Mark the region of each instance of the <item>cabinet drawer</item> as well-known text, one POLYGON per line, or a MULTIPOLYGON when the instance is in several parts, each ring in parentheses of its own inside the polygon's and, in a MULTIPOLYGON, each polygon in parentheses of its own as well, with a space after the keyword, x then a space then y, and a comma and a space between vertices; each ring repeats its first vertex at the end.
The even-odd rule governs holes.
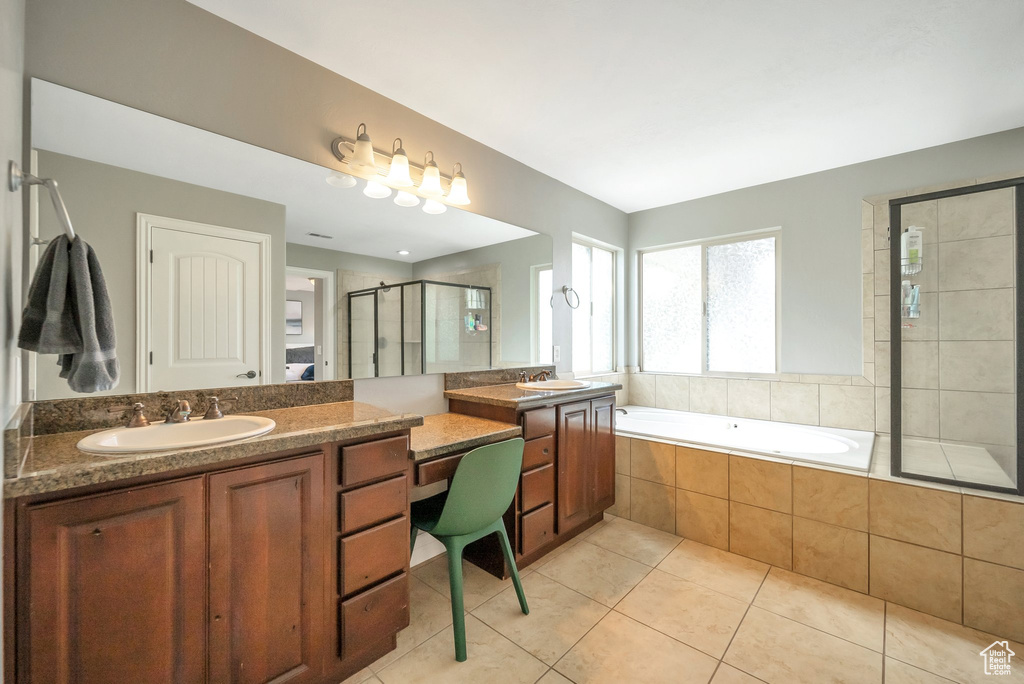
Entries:
POLYGON ((344 492, 339 495, 339 529, 342 534, 347 534, 404 514, 408 504, 408 476, 403 474, 395 478, 379 483, 344 492))
POLYGON ((553 465, 547 465, 528 471, 522 475, 521 490, 522 511, 527 512, 541 505, 552 502, 554 498, 555 482, 555 469, 553 465))
POLYGON ((410 539, 410 531, 408 518, 404 516, 399 519, 341 539, 339 545, 340 594, 344 596, 360 590, 408 567, 410 539))
POLYGON ((524 472, 533 468, 553 462, 555 450, 555 437, 552 435, 527 441, 524 446, 524 452, 522 469, 524 472))
POLYGON ((376 643, 382 638, 389 637, 410 624, 408 573, 404 573, 388 581, 341 603, 339 611, 340 631, 340 656, 345 659, 376 643))
POLYGON ((342 486, 349 486, 403 472, 408 468, 409 456, 408 437, 400 436, 341 448, 341 462, 339 470, 342 486))
POLYGON ((460 461, 465 454, 460 453, 453 455, 439 458, 422 463, 417 463, 416 468, 416 485, 422 485, 429 484, 443 480, 447 480, 453 476, 460 461))
POLYGON ((555 407, 545 407, 522 412, 522 420, 523 438, 527 440, 554 434, 556 423, 555 407))
POLYGON ((528 554, 550 542, 554 537, 554 507, 551 503, 521 517, 521 535, 520 550, 523 555, 528 554))

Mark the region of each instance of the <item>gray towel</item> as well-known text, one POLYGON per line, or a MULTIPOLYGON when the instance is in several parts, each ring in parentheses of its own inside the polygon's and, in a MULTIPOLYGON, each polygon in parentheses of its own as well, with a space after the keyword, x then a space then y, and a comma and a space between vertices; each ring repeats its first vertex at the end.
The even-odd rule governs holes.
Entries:
POLYGON ((115 388, 119 378, 119 365, 116 355, 116 341, 111 307, 101 268, 93 249, 78 237, 71 242, 63 234, 52 241, 42 256, 31 285, 19 335, 19 347, 43 354, 59 354, 60 377, 67 379, 72 390, 79 392, 95 392, 115 388))

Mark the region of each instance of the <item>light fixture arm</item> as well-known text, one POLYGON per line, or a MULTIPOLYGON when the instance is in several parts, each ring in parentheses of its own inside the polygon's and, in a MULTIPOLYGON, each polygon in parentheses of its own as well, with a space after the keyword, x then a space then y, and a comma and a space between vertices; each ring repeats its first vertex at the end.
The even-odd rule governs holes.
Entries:
MULTIPOLYGON (((330 149, 337 160, 347 165, 351 163, 355 141, 340 135, 331 142, 330 149)), ((393 154, 374 148, 374 153, 376 157, 384 159, 390 164, 393 154)), ((410 170, 415 169, 421 176, 425 166, 414 162, 410 160, 409 164, 410 170)), ((442 173, 441 178, 447 182, 451 182, 452 176, 442 173)), ((378 175, 386 175, 382 170, 378 169, 378 175)))

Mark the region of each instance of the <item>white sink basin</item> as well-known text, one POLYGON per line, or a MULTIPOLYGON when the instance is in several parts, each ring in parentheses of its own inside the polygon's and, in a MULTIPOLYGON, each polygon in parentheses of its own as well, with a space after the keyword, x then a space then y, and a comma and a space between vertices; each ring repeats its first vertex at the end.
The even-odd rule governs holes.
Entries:
POLYGON ((559 391, 582 389, 590 387, 591 383, 577 380, 548 380, 544 381, 520 382, 516 383, 517 388, 528 390, 559 391))
POLYGON ((175 424, 155 423, 147 427, 130 428, 124 427, 107 430, 89 435, 80 441, 77 446, 82 451, 105 454, 161 451, 211 445, 241 440, 261 435, 273 430, 276 424, 272 419, 256 416, 231 415, 216 419, 195 419, 188 422, 175 424))

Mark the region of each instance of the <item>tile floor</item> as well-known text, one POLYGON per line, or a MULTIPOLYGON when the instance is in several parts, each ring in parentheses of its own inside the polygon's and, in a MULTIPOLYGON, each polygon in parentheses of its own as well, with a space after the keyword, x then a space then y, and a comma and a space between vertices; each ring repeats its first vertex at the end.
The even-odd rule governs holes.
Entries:
MULTIPOLYGON (((397 649, 343 684, 432 682, 575 684, 625 683, 799 684, 852 683, 931 684, 988 681, 979 652, 997 637, 893 604, 608 515, 605 521, 521 572, 531 614, 521 615, 510 581, 500 581, 467 563, 465 579, 469 660, 461 664, 454 660, 446 560, 440 556, 412 569, 411 626, 399 634, 397 649)), ((1022 660, 1002 682, 1024 683, 1024 644, 1009 643, 1022 660)))

